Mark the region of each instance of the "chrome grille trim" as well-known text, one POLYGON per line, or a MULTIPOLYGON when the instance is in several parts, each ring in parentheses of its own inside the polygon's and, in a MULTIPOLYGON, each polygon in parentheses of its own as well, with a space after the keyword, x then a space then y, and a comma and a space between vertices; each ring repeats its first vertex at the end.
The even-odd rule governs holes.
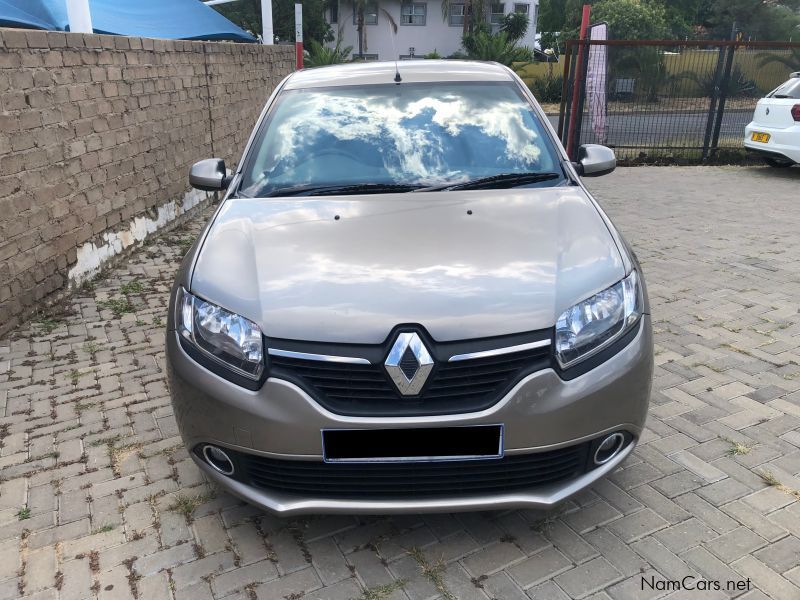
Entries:
POLYGON ((349 357, 315 354, 268 348, 268 354, 270 355, 303 360, 308 360, 322 362, 342 363, 355 364, 363 364, 367 365, 371 364, 369 360, 357 357, 349 357))
POLYGON ((496 356, 545 347, 551 345, 551 341, 548 339, 519 345, 483 351, 456 355, 450 357, 447 362, 454 362, 463 361, 496 356))

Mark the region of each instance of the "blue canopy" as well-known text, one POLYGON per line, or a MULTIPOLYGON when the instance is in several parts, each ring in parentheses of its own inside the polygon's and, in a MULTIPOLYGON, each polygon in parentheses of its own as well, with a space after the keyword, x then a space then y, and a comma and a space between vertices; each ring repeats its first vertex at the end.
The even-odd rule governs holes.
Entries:
MULTIPOLYGON (((99 33, 167 39, 257 41, 252 36, 215 11, 198 0, 89 0, 94 33, 99 33)), ((65 0, 0 0, 0 26, 66 31, 69 30, 65 0)))

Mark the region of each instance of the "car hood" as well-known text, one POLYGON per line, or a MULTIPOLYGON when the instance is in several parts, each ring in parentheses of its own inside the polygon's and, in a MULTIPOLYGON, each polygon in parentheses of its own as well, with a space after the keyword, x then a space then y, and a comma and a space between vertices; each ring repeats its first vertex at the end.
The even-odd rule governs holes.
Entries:
POLYGON ((437 342, 502 335, 552 327, 563 310, 620 280, 624 275, 622 256, 596 207, 579 186, 549 188, 268 199, 229 199, 221 206, 200 249, 191 280, 191 292, 256 322, 268 337, 346 343, 381 343, 398 324, 421 324, 437 342))

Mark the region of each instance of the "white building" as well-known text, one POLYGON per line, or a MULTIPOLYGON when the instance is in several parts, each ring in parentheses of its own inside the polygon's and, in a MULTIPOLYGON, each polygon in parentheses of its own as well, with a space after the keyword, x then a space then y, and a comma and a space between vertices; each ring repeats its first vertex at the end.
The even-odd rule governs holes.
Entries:
MULTIPOLYGON (((367 2, 364 18, 365 44, 363 52, 365 58, 375 60, 390 60, 420 57, 435 51, 443 57, 464 51, 461 42, 463 31, 465 4, 450 0, 448 17, 443 19, 441 0, 420 1, 384 0, 378 1, 367 2), (393 33, 387 12, 397 25, 397 34, 393 33)), ((506 0, 489 5, 488 21, 497 29, 503 16, 511 12, 521 12, 529 16, 529 26, 525 36, 518 44, 534 48, 539 0, 506 0)), ((354 3, 346 0, 341 0, 326 12, 326 17, 335 33, 341 31, 342 47, 352 46, 354 56, 359 52, 354 3)))

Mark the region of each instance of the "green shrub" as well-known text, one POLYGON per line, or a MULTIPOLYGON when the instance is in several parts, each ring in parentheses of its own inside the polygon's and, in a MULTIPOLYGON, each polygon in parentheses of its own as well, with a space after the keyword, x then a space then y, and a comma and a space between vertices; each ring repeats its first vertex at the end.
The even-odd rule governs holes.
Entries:
POLYGON ((492 34, 482 31, 463 36, 463 45, 467 52, 468 58, 478 60, 497 62, 510 67, 514 63, 525 63, 532 62, 533 54, 530 48, 517 46, 515 42, 510 40, 506 32, 502 31, 492 34))
POLYGON ((529 89, 540 103, 560 103, 562 98, 563 75, 556 75, 552 77, 543 76, 535 77, 529 85, 529 89))
POLYGON ((352 51, 352 46, 344 47, 341 46, 341 39, 337 39, 336 45, 332 48, 323 47, 318 41, 311 39, 308 55, 304 60, 304 67, 317 67, 327 65, 343 63, 347 61, 349 56, 352 51))

